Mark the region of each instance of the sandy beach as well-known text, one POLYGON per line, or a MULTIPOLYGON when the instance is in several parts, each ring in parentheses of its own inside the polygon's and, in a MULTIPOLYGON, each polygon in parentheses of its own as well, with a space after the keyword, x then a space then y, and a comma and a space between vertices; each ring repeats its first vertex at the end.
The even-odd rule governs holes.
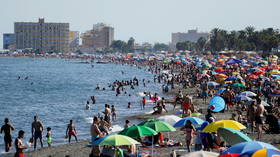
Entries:
MULTIPOLYGON (((88 157, 92 148, 87 147, 88 141, 80 141, 76 143, 65 144, 49 148, 45 148, 34 151, 26 152, 26 157, 63 157, 67 156, 74 157, 88 157)), ((187 153, 185 146, 184 133, 178 129, 177 131, 168 133, 170 134, 165 133, 165 137, 169 136, 169 138, 177 142, 181 142, 184 146, 168 147, 155 147, 153 151, 154 152, 154 156, 159 157, 165 157, 170 156, 170 153, 174 150, 176 150, 177 155, 182 155, 187 153)), ((149 114, 141 115, 137 115, 124 118, 119 120, 127 119, 141 121, 151 118, 155 118, 159 116, 166 115, 170 115, 175 114, 175 112, 179 111, 179 105, 174 111, 170 111, 161 115, 147 115, 149 114)), ((280 149, 280 136, 276 134, 264 134, 264 135, 261 141, 271 144, 280 149)), ((204 119, 204 116, 206 112, 207 105, 203 103, 201 99, 194 97, 193 101, 196 106, 201 110, 203 114, 200 118, 204 119)), ((218 120, 229 119, 231 115, 231 112, 226 112, 224 113, 216 113, 215 116, 218 120)), ((183 93, 187 93, 193 96, 195 95, 195 88, 190 88, 188 89, 180 89, 183 93)), ((145 154, 151 154, 152 150, 151 148, 145 148, 139 147, 139 151, 145 154)), ((176 88, 176 89, 169 91, 169 94, 173 94, 177 92, 180 88, 176 88)), ((257 138, 256 137, 256 133, 248 135, 253 139, 257 138)), ((3 157, 12 157, 13 153, 3 155, 3 157)), ((172 100, 168 100, 168 104, 171 105, 173 104, 172 100)))

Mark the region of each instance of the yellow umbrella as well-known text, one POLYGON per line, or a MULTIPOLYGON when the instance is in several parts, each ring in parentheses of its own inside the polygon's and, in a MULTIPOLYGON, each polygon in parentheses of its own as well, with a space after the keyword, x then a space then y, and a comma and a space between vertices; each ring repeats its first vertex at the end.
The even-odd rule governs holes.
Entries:
POLYGON ((278 157, 280 156, 280 151, 279 150, 269 149, 263 148, 265 149, 261 149, 255 152, 252 156, 253 157, 269 157, 267 156, 275 157, 273 156, 278 157))
POLYGON ((232 72, 233 75, 240 75, 240 73, 238 72, 232 72))
POLYGON ((274 70, 271 71, 267 73, 271 74, 278 75, 280 74, 280 71, 274 70))
POLYGON ((209 133, 213 132, 217 132, 217 131, 219 127, 223 127, 235 129, 241 130, 242 129, 246 129, 246 127, 240 123, 236 121, 230 120, 222 120, 214 122, 213 122, 207 126, 201 131, 204 132, 209 132, 209 133))

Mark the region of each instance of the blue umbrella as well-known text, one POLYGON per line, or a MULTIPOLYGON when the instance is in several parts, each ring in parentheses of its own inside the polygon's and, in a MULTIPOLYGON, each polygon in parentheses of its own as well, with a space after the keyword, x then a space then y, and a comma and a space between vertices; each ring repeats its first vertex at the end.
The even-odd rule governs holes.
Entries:
POLYGON ((222 155, 227 154, 237 154, 246 155, 250 156, 254 154, 256 151, 264 148, 271 149, 277 149, 277 148, 269 144, 263 142, 255 141, 251 141, 247 142, 244 142, 236 144, 231 147, 227 149, 221 153, 222 155))
POLYGON ((223 88, 219 90, 214 94, 218 95, 222 94, 226 89, 227 88, 223 88))
POLYGON ((235 76, 231 76, 226 79, 224 80, 227 81, 233 81, 238 79, 239 78, 235 76))
POLYGON ((218 86, 219 84, 219 83, 211 81, 212 82, 207 82, 207 85, 210 86, 218 86))
POLYGON ((237 59, 231 58, 233 59, 228 59, 230 60, 226 61, 226 64, 235 64, 238 63, 236 64, 242 63, 242 61, 237 59))
POLYGON ((252 101, 252 98, 248 97, 249 96, 240 95, 238 97, 237 95, 234 99, 237 101, 252 101))
POLYGON ((222 111, 225 107, 225 102, 223 98, 219 96, 214 96, 210 101, 209 105, 209 109, 214 112, 218 112, 222 111))
POLYGON ((195 117, 187 117, 185 118, 184 118, 180 120, 176 123, 175 122, 174 127, 181 127, 185 126, 186 123, 189 119, 191 121, 193 125, 200 125, 205 122, 205 121, 199 118, 195 117))

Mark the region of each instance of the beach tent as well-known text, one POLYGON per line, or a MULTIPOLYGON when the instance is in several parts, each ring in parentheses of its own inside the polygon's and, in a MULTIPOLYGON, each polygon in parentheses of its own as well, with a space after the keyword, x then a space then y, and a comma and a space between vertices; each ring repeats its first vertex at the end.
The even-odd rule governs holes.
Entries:
POLYGON ((242 130, 242 129, 246 129, 246 127, 240 123, 236 121, 230 120, 219 120, 221 121, 216 121, 211 123, 205 127, 202 131, 203 132, 209 132, 207 133, 215 132, 219 129, 217 128, 223 127, 235 129, 242 130))
POLYGON ((205 151, 195 151, 197 152, 192 152, 184 155, 181 157, 216 157, 220 154, 217 153, 205 151))
POLYGON ((179 117, 175 115, 163 115, 165 116, 161 116, 157 118, 157 119, 167 123, 173 126, 175 123, 182 119, 182 118, 179 117))
POLYGON ((277 148, 270 144, 262 142, 256 141, 252 141, 248 142, 244 142, 236 144, 227 149, 220 154, 240 154, 241 156, 244 155, 251 156, 257 151, 264 148, 271 149, 277 149, 277 148))
POLYGON ((237 144, 243 142, 247 142, 252 141, 252 139, 243 133, 239 130, 234 129, 230 128, 219 127, 217 132, 219 136, 220 136, 228 143, 226 144, 232 145, 237 144))

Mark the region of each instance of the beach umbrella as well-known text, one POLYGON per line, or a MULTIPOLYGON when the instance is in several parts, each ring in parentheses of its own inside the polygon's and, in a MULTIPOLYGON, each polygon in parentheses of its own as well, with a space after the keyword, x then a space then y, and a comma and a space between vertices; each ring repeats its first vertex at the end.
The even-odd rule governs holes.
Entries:
POLYGON ((235 76, 230 76, 226 79, 224 80, 227 81, 233 81, 239 78, 235 76))
POLYGON ((195 117, 202 115, 201 113, 195 112, 191 114, 194 118, 195 117))
POLYGON ((240 75, 240 73, 238 72, 232 72, 233 75, 240 75))
POLYGON ((251 138, 246 135, 239 130, 234 129, 230 128, 219 127, 217 132, 219 136, 220 136, 230 145, 232 145, 243 142, 247 142, 252 141, 251 138))
POLYGON ((213 71, 217 72, 223 72, 225 70, 222 68, 218 68, 213 71))
POLYGON ((242 129, 246 129, 246 127, 240 123, 236 121, 232 120, 219 120, 221 121, 216 121, 211 123, 202 130, 202 132, 207 132, 212 133, 210 132, 215 132, 219 129, 217 128, 223 127, 235 129, 241 130, 242 129))
POLYGON ((280 157, 280 152, 279 150, 271 149, 263 148, 265 149, 261 149, 255 152, 252 156, 253 157, 280 157))
POLYGON ((141 126, 145 126, 150 128, 158 132, 167 132, 176 131, 176 129, 167 123, 160 120, 153 119, 149 119, 149 120, 144 121, 139 124, 141 126))
POLYGON ((181 127, 185 126, 185 125, 188 120, 192 122, 192 124, 198 126, 196 125, 201 125, 204 121, 205 123, 205 121, 199 118, 195 117, 185 117, 187 118, 183 118, 173 125, 175 127, 181 127))
POLYGON ((251 68, 247 71, 251 73, 257 71, 261 71, 261 69, 257 68, 251 68))
POLYGON ((109 135, 99 139, 93 142, 93 145, 97 145, 102 146, 106 145, 109 146, 118 146, 129 145, 140 144, 140 143, 133 139, 127 136, 115 134, 113 135, 109 135))
POLYGON ((242 61, 237 59, 231 58, 233 59, 228 59, 230 60, 226 61, 226 64, 237 64, 242 63, 242 61))
POLYGON ((256 71, 252 73, 255 75, 262 75, 266 73, 267 72, 261 71, 256 71))
POLYGON ((226 89, 227 88, 223 88, 221 89, 220 89, 214 94, 218 95, 222 94, 226 89))
POLYGON ((228 76, 224 74, 216 74, 215 77, 218 78, 225 78, 225 80, 228 76))
POLYGON ((233 99, 236 101, 252 101, 252 98, 251 98, 247 96, 246 96, 241 95, 237 96, 233 99))
POLYGON ((276 70, 271 70, 273 71, 268 72, 269 74, 280 75, 280 71, 276 70))
POLYGON ((240 154, 225 154, 224 155, 220 155, 217 157, 240 157, 240 154))
POLYGON ((273 91, 273 93, 269 94, 269 96, 274 97, 280 97, 280 90, 277 90, 273 91))
POLYGON ((161 116, 157 118, 157 119, 167 123, 173 126, 175 123, 182 119, 182 118, 179 117, 174 115, 163 115, 165 116, 161 116))
POLYGON ((184 155, 181 157, 216 157, 220 154, 217 153, 205 151, 194 151, 196 152, 192 152, 184 155))
POLYGON ((234 145, 222 152, 221 154, 240 154, 240 156, 247 155, 247 156, 251 156, 257 151, 264 148, 271 149, 277 149, 277 148, 267 143, 256 141, 250 141, 248 142, 242 142, 234 145))
POLYGON ((144 126, 138 126, 134 125, 130 127, 125 129, 118 133, 118 134, 123 135, 125 135, 129 137, 135 138, 139 137, 143 137, 156 135, 159 133, 154 130, 148 127, 144 126))
POLYGON ((212 82, 207 82, 207 85, 210 86, 216 86, 221 85, 219 83, 211 81, 212 82))
POLYGON ((246 86, 241 83, 235 83, 231 86, 235 87, 246 88, 246 86))
POLYGON ((212 75, 219 74, 217 72, 213 71, 209 71, 212 75))
POLYGON ((258 95, 253 92, 249 91, 245 91, 243 92, 242 92, 238 95, 242 96, 253 97, 258 95))
POLYGON ((201 74, 200 77, 210 77, 210 75, 206 74, 201 74))
POLYGON ((256 75, 251 74, 253 75, 249 75, 248 78, 251 79, 258 79, 260 77, 256 75))
POLYGON ((222 111, 225 107, 225 102, 223 98, 219 96, 215 96, 212 98, 211 99, 209 103, 209 109, 214 112, 218 112, 222 111))

